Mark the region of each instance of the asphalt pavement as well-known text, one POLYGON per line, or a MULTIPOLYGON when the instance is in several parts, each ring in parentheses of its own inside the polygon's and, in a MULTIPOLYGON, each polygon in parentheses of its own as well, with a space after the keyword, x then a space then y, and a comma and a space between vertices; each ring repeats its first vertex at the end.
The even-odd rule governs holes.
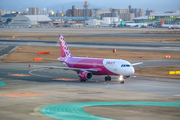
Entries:
MULTIPOLYGON (((180 51, 180 44, 172 43, 168 44, 170 43, 136 43, 120 42, 116 43, 118 42, 113 43, 109 42, 75 42, 67 42, 68 47, 77 48, 88 48, 105 49, 111 49, 128 50, 146 51, 180 51)), ((32 46, 46 46, 59 47, 59 42, 57 41, 22 41, 14 40, 16 41, 10 40, 8 41, 4 40, 0 40, 0 44, 6 46, 6 45, 19 46, 31 45, 32 46)))

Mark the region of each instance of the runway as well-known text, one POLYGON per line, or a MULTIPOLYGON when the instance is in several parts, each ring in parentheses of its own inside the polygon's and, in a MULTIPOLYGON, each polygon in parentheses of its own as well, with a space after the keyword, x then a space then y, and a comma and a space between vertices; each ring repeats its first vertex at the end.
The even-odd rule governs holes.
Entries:
MULTIPOLYGON (((96 42, 67 42, 68 47, 77 48, 88 48, 105 49, 111 49, 126 50, 130 50, 147 51, 180 51, 180 44, 172 43, 132 43, 122 42, 114 43, 106 42, 108 43, 96 42)), ((59 47, 59 43, 55 41, 21 41, 14 40, 16 41, 10 40, 11 41, 0 40, 1 47, 2 46, 12 45, 15 46, 29 46, 27 45, 36 46, 44 46, 59 47)))
MULTIPOLYGON (((66 33, 70 33, 77 34, 75 33, 88 34, 107 34, 124 33, 137 33, 154 32, 160 32, 164 31, 163 32, 169 31, 168 29, 164 28, 151 28, 153 29, 149 28, 117 28, 103 27, 105 28, 101 27, 103 28, 0 28, 0 32, 33 32, 50 33, 59 33, 61 34, 66 33)), ((172 31, 179 32, 179 30, 178 30, 174 30, 172 31)), ((164 35, 166 35, 165 33, 164 35)))

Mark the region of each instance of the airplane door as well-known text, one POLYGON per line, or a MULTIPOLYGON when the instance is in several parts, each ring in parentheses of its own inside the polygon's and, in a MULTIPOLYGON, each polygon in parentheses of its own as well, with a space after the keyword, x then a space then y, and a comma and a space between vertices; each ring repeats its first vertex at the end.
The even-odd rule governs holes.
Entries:
POLYGON ((118 62, 116 61, 113 67, 114 67, 113 70, 115 72, 119 71, 118 70, 118 62))

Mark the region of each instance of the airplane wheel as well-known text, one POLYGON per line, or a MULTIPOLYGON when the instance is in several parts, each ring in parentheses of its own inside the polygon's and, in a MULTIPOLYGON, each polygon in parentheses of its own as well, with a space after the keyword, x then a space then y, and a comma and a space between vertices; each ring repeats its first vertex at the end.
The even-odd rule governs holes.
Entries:
POLYGON ((124 81, 120 81, 120 84, 124 84, 124 81))
POLYGON ((108 75, 108 80, 111 81, 111 77, 109 76, 108 75))
POLYGON ((106 75, 105 80, 106 81, 108 81, 108 77, 106 75))
POLYGON ((79 81, 82 82, 84 81, 80 78, 79 81))

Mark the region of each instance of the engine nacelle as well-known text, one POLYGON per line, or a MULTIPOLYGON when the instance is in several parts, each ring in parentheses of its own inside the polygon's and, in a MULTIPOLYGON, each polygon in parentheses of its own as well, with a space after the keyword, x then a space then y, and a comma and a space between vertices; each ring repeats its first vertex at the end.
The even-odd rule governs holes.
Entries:
POLYGON ((123 76, 124 79, 126 79, 130 77, 131 76, 123 76))
POLYGON ((90 72, 86 71, 82 71, 79 73, 79 77, 83 80, 90 80, 92 78, 93 74, 90 72))

